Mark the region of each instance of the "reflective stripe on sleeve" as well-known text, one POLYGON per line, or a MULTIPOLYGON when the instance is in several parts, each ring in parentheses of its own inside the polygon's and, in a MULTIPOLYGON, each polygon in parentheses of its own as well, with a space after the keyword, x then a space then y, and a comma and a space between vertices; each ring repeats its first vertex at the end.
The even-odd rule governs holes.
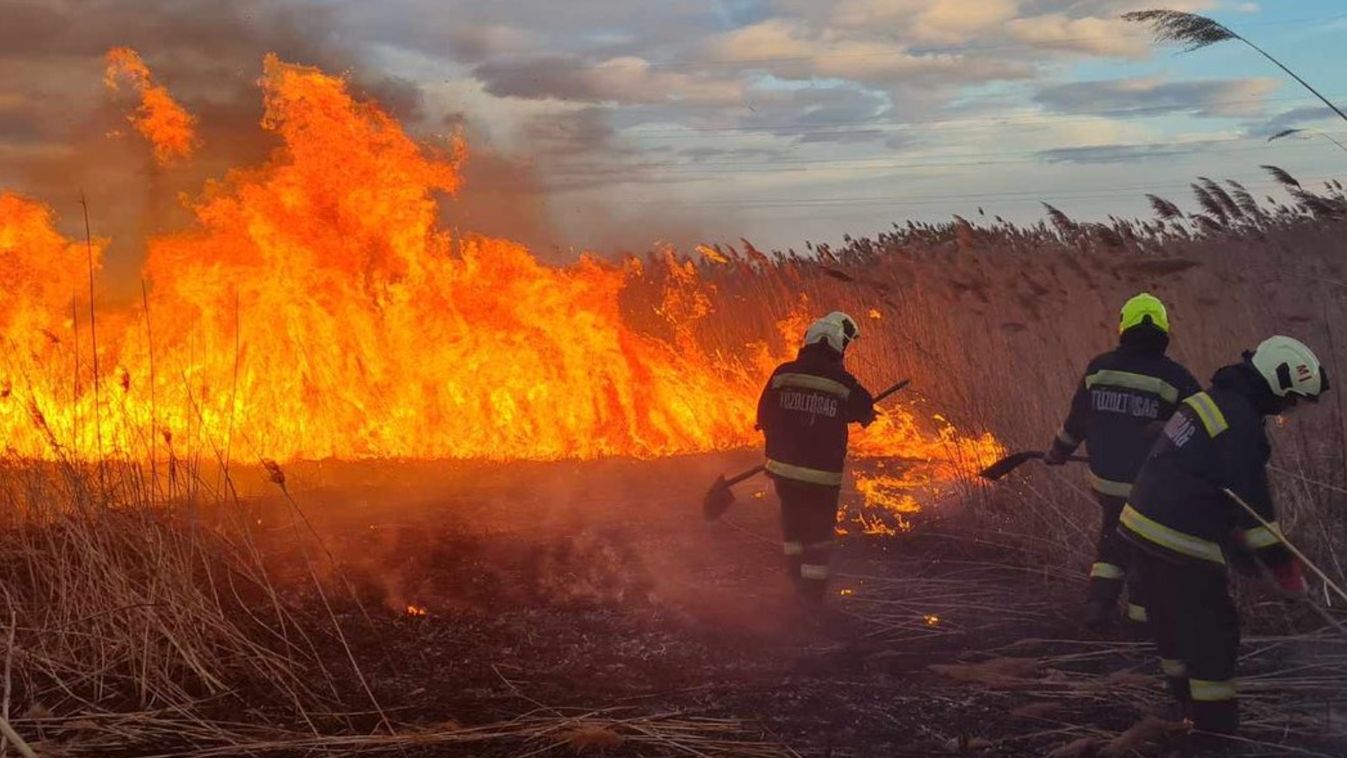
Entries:
POLYGON ((833 550, 837 544, 837 540, 828 540, 805 544, 804 549, 809 552, 825 552, 833 550))
POLYGON ((787 556, 798 556, 803 554, 804 550, 804 545, 799 542, 788 542, 783 543, 784 554, 787 556))
POLYGON ((1129 620, 1138 623, 1145 623, 1149 620, 1147 610, 1144 606, 1129 602, 1127 605, 1127 616, 1129 620))
POLYGON ((1162 671, 1166 676, 1173 678, 1182 678, 1187 676, 1187 666, 1183 661, 1179 660, 1162 658, 1160 663, 1162 671))
POLYGON ((841 472, 833 472, 792 465, 768 459, 765 467, 768 472, 788 479, 830 486, 840 486, 844 480, 841 472))
POLYGON ((1129 497, 1134 486, 1130 483, 1108 480, 1091 473, 1089 476, 1090 484, 1095 491, 1105 495, 1116 497, 1129 497))
POLYGON ((802 564, 800 570, 801 578, 808 580, 814 580, 819 581, 828 579, 830 575, 830 571, 829 566, 817 564, 802 564))
POLYGON ((772 389, 778 389, 782 387, 789 387, 819 391, 845 399, 851 394, 851 389, 844 384, 832 379, 808 374, 790 373, 782 373, 773 377, 771 383, 772 389))
POLYGON ((1233 680, 1216 681, 1210 680, 1191 679, 1189 683, 1192 700, 1200 702, 1221 702, 1235 700, 1237 695, 1235 684, 1233 680))
POLYGON ((1226 431, 1229 427, 1228 423, 1222 412, 1209 394, 1202 392, 1194 395, 1183 401, 1196 412, 1207 431, 1209 436, 1213 438, 1226 431))
POLYGON ((1246 546, 1253 549, 1265 548, 1283 542, 1279 522, 1270 522, 1271 529, 1266 526, 1260 526, 1244 531, 1243 536, 1246 546))
POLYGON ((1112 370, 1102 370, 1085 377, 1085 384, 1087 388, 1092 388, 1096 385, 1129 389, 1155 395, 1170 403, 1178 403, 1179 390, 1167 382, 1157 377, 1129 372, 1112 370))
POLYGON ((1099 562, 1092 565, 1089 577, 1115 580, 1124 578, 1125 572, 1123 568, 1114 564, 1099 562))
POLYGON ((1219 564, 1225 565, 1225 558, 1218 544, 1204 539, 1180 532, 1157 522, 1140 513, 1129 504, 1123 510, 1119 522, 1133 533, 1153 543, 1181 554, 1219 564))

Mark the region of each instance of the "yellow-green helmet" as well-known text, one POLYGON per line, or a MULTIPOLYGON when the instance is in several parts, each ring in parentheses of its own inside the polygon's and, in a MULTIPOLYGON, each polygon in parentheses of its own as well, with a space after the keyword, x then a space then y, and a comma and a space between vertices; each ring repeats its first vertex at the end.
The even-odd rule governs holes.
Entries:
POLYGON ((1121 333, 1145 323, 1148 318, 1149 322, 1166 334, 1170 332, 1170 327, 1166 309, 1162 301, 1149 293, 1142 292, 1130 299, 1122 306, 1119 331, 1121 333))

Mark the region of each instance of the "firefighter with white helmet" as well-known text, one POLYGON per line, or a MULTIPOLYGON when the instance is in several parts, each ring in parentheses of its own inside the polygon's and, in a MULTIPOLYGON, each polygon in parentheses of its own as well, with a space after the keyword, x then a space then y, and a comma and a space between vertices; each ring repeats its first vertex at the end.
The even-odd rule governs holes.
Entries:
POLYGON ((820 604, 826 595, 837 511, 850 423, 870 424, 875 417, 873 396, 843 366, 847 347, 861 336, 856 321, 845 313, 833 312, 809 325, 796 359, 776 368, 759 398, 757 424, 766 437, 766 468, 780 499, 787 571, 802 600, 820 604))
POLYGON ((1201 733, 1231 734, 1238 730, 1239 718, 1234 678, 1240 636, 1238 611, 1228 592, 1227 563, 1239 565, 1251 556, 1267 568, 1283 589, 1294 594, 1306 591, 1300 563, 1281 540, 1266 472, 1271 450, 1264 428, 1265 417, 1282 414, 1304 402, 1314 402, 1330 388, 1327 373, 1312 349, 1291 337, 1271 336, 1241 361, 1215 372, 1210 390, 1188 397, 1167 424, 1138 477, 1121 517, 1119 533, 1136 548, 1133 556, 1149 603, 1151 624, 1170 692, 1201 733), (1228 489, 1274 527, 1268 528, 1225 493, 1228 489))

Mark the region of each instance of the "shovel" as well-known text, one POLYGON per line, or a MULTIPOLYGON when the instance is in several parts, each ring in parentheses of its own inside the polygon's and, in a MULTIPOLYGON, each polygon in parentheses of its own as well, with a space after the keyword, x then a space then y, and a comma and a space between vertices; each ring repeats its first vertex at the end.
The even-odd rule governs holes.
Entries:
MULTIPOLYGON (((1046 454, 1041 451, 1022 451, 1010 455, 994 463, 979 473, 981 477, 992 481, 996 481, 1003 478, 1024 464, 1032 460, 1042 460, 1046 454)), ((1089 462, 1087 456, 1071 455, 1066 460, 1073 462, 1089 462)))
MULTIPOLYGON (((735 497, 731 487, 753 477, 765 470, 765 465, 760 465, 726 479, 724 475, 719 476, 703 498, 703 516, 708 521, 714 521, 721 517, 735 503, 735 497)), ((881 392, 873 401, 877 403, 906 387, 911 381, 906 379, 881 392)))

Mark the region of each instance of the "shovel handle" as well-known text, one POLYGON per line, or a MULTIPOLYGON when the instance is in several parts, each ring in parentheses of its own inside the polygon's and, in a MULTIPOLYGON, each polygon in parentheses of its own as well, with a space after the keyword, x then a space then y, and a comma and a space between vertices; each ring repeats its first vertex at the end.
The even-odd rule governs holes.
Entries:
POLYGON ((733 486, 757 475, 765 470, 765 465, 760 465, 734 476, 725 481, 725 485, 729 487, 733 486))
POLYGON ((904 379, 891 387, 881 392, 874 397, 874 402, 877 403, 883 400, 901 390, 910 384, 911 380, 909 379, 904 379))

